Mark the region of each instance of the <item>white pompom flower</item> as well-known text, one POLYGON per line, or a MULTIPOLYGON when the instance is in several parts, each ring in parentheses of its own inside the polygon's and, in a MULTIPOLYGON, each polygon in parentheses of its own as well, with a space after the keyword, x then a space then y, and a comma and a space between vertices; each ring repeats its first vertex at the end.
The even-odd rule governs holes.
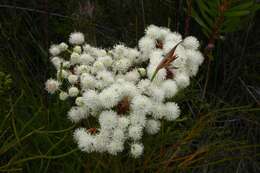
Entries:
POLYGON ((183 41, 183 45, 187 48, 190 49, 195 50, 199 48, 199 41, 197 40, 198 39, 192 36, 188 36, 190 37, 186 37, 183 41))
POLYGON ((167 98, 173 98, 175 96, 178 91, 178 87, 175 81, 171 80, 166 80, 162 83, 161 87, 164 91, 166 99, 167 98))
POLYGON ((180 116, 180 110, 179 106, 175 103, 173 102, 168 102, 167 104, 166 102, 165 109, 166 110, 165 113, 166 111, 164 118, 169 121, 173 121, 174 120, 180 116))
POLYGON ((87 109, 86 108, 74 106, 75 107, 72 107, 68 113, 68 117, 72 122, 76 123, 82 120, 83 119, 87 118, 89 114, 87 113, 89 113, 87 109))
POLYGON ((83 44, 85 40, 83 33, 79 32, 74 32, 70 34, 69 41, 70 44, 77 45, 83 44))
POLYGON ((81 46, 77 46, 79 45, 75 46, 73 49, 73 52, 80 54, 81 54, 82 50, 81 46))
POLYGON ((56 92, 59 88, 60 84, 58 81, 51 78, 52 79, 48 79, 45 84, 45 88, 48 92, 52 94, 56 92))
POLYGON ((71 84, 75 84, 77 82, 78 78, 78 76, 76 75, 72 75, 74 74, 68 76, 68 80, 71 84))
POLYGON ((79 58, 79 62, 84 65, 91 65, 95 60, 91 55, 84 53, 82 54, 81 54, 79 58))
POLYGON ((190 81, 189 76, 185 73, 177 73, 179 74, 175 75, 174 80, 175 80, 177 85, 178 85, 179 88, 183 88, 187 87, 190 83, 190 81))
POLYGON ((56 69, 60 69, 61 63, 64 61, 62 59, 56 56, 52 58, 51 57, 51 61, 54 66, 56 69))
POLYGON ((129 137, 136 141, 141 139, 141 138, 143 134, 143 127, 139 126, 130 126, 129 128, 129 132, 128 133, 129 137))
POLYGON ((59 47, 60 51, 64 51, 68 49, 68 45, 65 43, 63 42, 59 44, 59 47))
POLYGON ((149 113, 151 109, 152 105, 151 101, 148 97, 140 95, 137 96, 132 99, 131 108, 132 108, 134 112, 138 112, 149 113))
POLYGON ((59 96, 60 100, 66 100, 69 96, 67 92, 62 92, 64 91, 60 92, 59 96))
POLYGON ((118 127, 121 129, 125 130, 128 126, 130 124, 130 120, 126 117, 120 117, 118 120, 118 127))
POLYGON ((161 124, 160 121, 151 119, 147 120, 146 124, 145 129, 147 133, 153 135, 159 132, 161 124))
POLYGON ((132 157, 136 158, 140 157, 143 153, 144 148, 142 144, 138 143, 135 143, 131 145, 131 152, 130 150, 132 157))
POLYGON ((72 65, 76 64, 80 62, 80 55, 78 53, 74 52, 71 54, 70 61, 72 65))
POLYGON ((52 44, 49 50, 49 51, 52 56, 56 56, 60 54, 61 52, 59 45, 57 45, 53 44, 53 46, 52 44))
POLYGON ((118 153, 123 151, 124 147, 124 143, 120 141, 112 141, 108 146, 108 153, 112 154, 113 155, 117 155, 118 153))
POLYGON ((95 138, 83 128, 78 128, 80 129, 76 129, 73 135, 76 142, 78 143, 78 147, 81 148, 79 149, 88 153, 95 151, 95 138))
POLYGON ((109 130, 115 129, 117 127, 118 123, 118 118, 116 112, 115 112, 111 110, 109 111, 104 111, 100 114, 99 119, 99 121, 101 128, 109 130))
POLYGON ((76 97, 79 93, 79 91, 77 87, 73 87, 69 88, 68 92, 70 97, 76 97))

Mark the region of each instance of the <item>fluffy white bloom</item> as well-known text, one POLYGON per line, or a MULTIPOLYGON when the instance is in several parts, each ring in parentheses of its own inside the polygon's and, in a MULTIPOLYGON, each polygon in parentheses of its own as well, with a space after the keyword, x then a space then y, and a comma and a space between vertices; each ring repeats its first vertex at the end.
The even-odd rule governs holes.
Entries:
POLYGON ((103 70, 105 71, 102 71, 98 72, 96 78, 101 82, 98 84, 102 85, 98 87, 100 88, 103 88, 108 86, 112 84, 114 81, 113 74, 111 72, 107 71, 103 70))
POLYGON ((74 97, 78 95, 79 93, 79 91, 77 87, 71 87, 71 89, 70 87, 68 91, 69 95, 69 96, 74 97))
POLYGON ((144 127, 146 123, 146 116, 144 114, 136 112, 135 112, 131 114, 130 117, 130 121, 131 125, 135 126, 139 126, 144 127))
POLYGON ((120 117, 118 120, 118 128, 123 129, 121 130, 125 130, 128 126, 130 124, 130 120, 126 117, 120 117))
POLYGON ((141 138, 143 134, 143 128, 140 126, 130 126, 129 129, 129 134, 128 132, 129 137, 136 141, 141 139, 141 138))
POLYGON ((152 104, 149 98, 145 96, 139 95, 137 96, 132 99, 131 108, 132 108, 134 112, 138 112, 149 113, 151 109, 152 105, 152 104))
POLYGON ((61 52, 60 47, 59 49, 59 45, 53 45, 55 44, 51 45, 50 49, 49 50, 49 51, 52 56, 56 56, 60 54, 61 52))
POLYGON ((166 42, 174 42, 176 44, 182 40, 182 38, 181 34, 180 34, 176 32, 172 32, 174 33, 169 33, 165 39, 166 42))
POLYGON ((45 88, 48 92, 52 94, 56 92, 59 88, 60 84, 59 82, 53 79, 48 79, 45 84, 45 88))
POLYGON ((63 67, 65 68, 69 68, 70 66, 70 62, 68 61, 63 61, 63 67))
POLYGON ((104 111, 100 114, 99 119, 99 121, 101 128, 109 130, 114 129, 117 127, 118 123, 118 117, 116 113, 116 112, 109 110, 111 111, 104 111))
POLYGON ((95 60, 91 55, 84 53, 82 54, 81 54, 79 58, 79 62, 84 65, 89 65, 95 61, 95 60))
POLYGON ((65 43, 63 42, 59 44, 59 47, 60 51, 64 51, 68 49, 68 45, 65 43))
POLYGON ((92 70, 92 73, 96 74, 96 73, 101 71, 106 70, 106 69, 103 63, 99 61, 95 61, 97 62, 94 62, 92 70))
POLYGON ((160 28, 154 25, 150 25, 150 27, 149 25, 145 31, 146 35, 154 39, 161 39, 161 32, 160 28))
POLYGON ((146 124, 145 129, 147 133, 153 135, 159 132, 161 124, 160 121, 151 119, 147 120, 146 124))
POLYGON ((127 57, 128 58, 133 62, 137 64, 140 63, 139 56, 140 58, 140 52, 136 49, 128 49, 128 51, 126 55, 127 57))
POLYGON ((68 77, 69 75, 69 73, 65 70, 57 70, 57 78, 60 79, 64 79, 68 77))
POLYGON ((98 94, 95 90, 88 90, 83 93, 84 104, 86 105, 93 110, 96 110, 100 108, 100 102, 98 94))
POLYGON ((84 43, 85 39, 84 40, 84 35, 80 32, 73 32, 72 34, 71 32, 69 39, 69 43, 72 44, 79 45, 84 43))
POLYGON ((107 149, 109 153, 113 155, 117 155, 118 153, 123 151, 124 147, 124 143, 120 141, 113 141, 108 145, 108 149, 107 149))
POLYGON ((74 74, 68 76, 68 80, 71 84, 75 84, 77 82, 78 78, 78 76, 76 75, 72 75, 74 74))
POLYGON ((51 60, 52 64, 54 65, 56 69, 60 69, 60 66, 62 62, 63 62, 61 58, 57 57, 53 57, 51 60))
POLYGON ((127 52, 127 47, 126 47, 122 44, 118 44, 116 45, 112 48, 114 49, 109 52, 113 55, 113 58, 117 60, 120 59, 125 58, 125 52, 127 52))
POLYGON ((69 96, 68 93, 64 92, 60 92, 59 96, 60 100, 66 100, 68 97, 69 96))
POLYGON ((138 95, 139 95, 138 89, 136 87, 133 83, 127 82, 125 80, 125 82, 121 84, 121 89, 119 85, 118 88, 120 88, 119 91, 121 98, 125 97, 129 97, 130 99, 138 95))
POLYGON ((87 65, 77 65, 73 68, 75 69, 73 70, 76 75, 82 75, 84 73, 89 73, 91 71, 91 67, 87 65))
POLYGON ((94 148, 95 142, 95 138, 83 128, 79 128, 75 130, 74 135, 73 135, 75 140, 78 144, 78 146, 80 149, 81 150, 89 153, 90 152, 96 151, 95 150, 95 146, 94 148))
POLYGON ((193 50, 188 50, 187 49, 186 54, 188 58, 188 63, 196 65, 201 65, 203 63, 204 59, 204 58, 201 52, 193 50))
POLYGON ((76 105, 79 106, 84 106, 84 98, 82 97, 77 97, 75 101, 76 105))
POLYGON ((178 86, 178 87, 183 88, 187 87, 190 83, 190 80, 188 75, 184 73, 177 73, 179 74, 175 75, 174 79, 176 82, 178 86))
POLYGON ((73 52, 80 54, 81 54, 82 50, 82 48, 81 47, 77 45, 77 47, 76 45, 73 49, 73 52))
POLYGON ((140 157, 143 153, 144 148, 142 144, 138 143, 135 143, 131 145, 131 152, 130 150, 132 157, 136 158, 140 157))
POLYGON ((195 50, 199 48, 199 42, 195 37, 191 36, 187 37, 183 40, 183 45, 188 49, 190 49, 195 50))
POLYGON ((119 94, 115 88, 106 88, 108 89, 104 89, 99 95, 101 105, 106 108, 111 108, 115 106, 120 100, 121 99, 119 94))
POLYGON ((99 57, 103 57, 108 55, 107 54, 106 50, 97 48, 92 48, 92 52, 93 56, 99 57))
POLYGON ((125 138, 125 135, 123 129, 118 128, 120 129, 115 129, 113 133, 112 139, 115 141, 118 141, 123 142, 125 138))
POLYGON ((192 64, 187 64, 187 69, 188 67, 187 72, 189 76, 194 76, 198 73, 199 67, 198 65, 192 64))
POLYGON ((130 60, 128 59, 122 59, 115 61, 113 65, 114 66, 114 70, 120 72, 125 73, 132 64, 130 60))
POLYGON ((78 53, 74 52, 71 54, 71 56, 70 60, 71 64, 76 64, 80 62, 80 55, 78 53))
POLYGON ((166 110, 166 108, 164 104, 162 103, 153 103, 153 106, 151 112, 152 110, 152 117, 155 119, 161 119, 165 116, 166 110))
POLYGON ((102 56, 104 57, 100 57, 96 60, 104 64, 105 67, 110 67, 112 65, 113 61, 111 57, 109 56, 102 56))
POLYGON ((110 140, 111 132, 106 130, 100 129, 100 133, 99 134, 95 136, 95 150, 99 152, 104 152, 108 150, 107 148, 111 141, 110 140))
POLYGON ((91 89, 95 88, 95 84, 96 82, 95 78, 91 75, 87 73, 83 73, 80 78, 81 87, 84 89, 91 89))
POLYGON ((140 49, 143 53, 143 55, 142 55, 138 58, 140 62, 144 62, 144 61, 148 60, 150 52, 155 48, 156 42, 152 39, 148 37, 144 37, 139 40, 139 44, 138 44, 140 49))
POLYGON ((164 91, 165 95, 166 98, 170 98, 174 97, 177 92, 178 92, 178 88, 176 82, 172 80, 167 80, 162 83, 161 87, 164 91))
POLYGON ((165 119, 169 121, 170 121, 174 120, 180 116, 180 109, 178 105, 176 103, 172 102, 168 102, 167 104, 166 102, 165 109, 166 107, 165 119))
POLYGON ((151 85, 149 89, 148 88, 148 93, 150 97, 151 95, 152 100, 156 102, 163 102, 164 98, 165 98, 165 94, 164 90, 159 87, 155 86, 156 85, 151 85))
POLYGON ((145 79, 141 80, 138 84, 137 87, 141 92, 142 93, 146 93, 147 94, 151 85, 151 81, 147 79, 145 79))
POLYGON ((83 107, 79 107, 76 106, 72 107, 68 113, 68 117, 72 122, 76 123, 83 119, 88 117, 89 114, 87 113, 89 113, 87 109, 83 107))
POLYGON ((131 82, 135 83, 139 80, 140 76, 139 71, 138 73, 137 69, 135 69, 125 74, 125 80, 131 82))

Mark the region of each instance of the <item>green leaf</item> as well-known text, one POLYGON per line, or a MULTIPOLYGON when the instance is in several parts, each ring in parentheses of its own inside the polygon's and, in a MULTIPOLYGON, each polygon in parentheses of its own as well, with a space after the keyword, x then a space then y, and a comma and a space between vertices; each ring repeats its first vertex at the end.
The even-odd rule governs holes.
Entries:
POLYGON ((233 32, 239 29, 240 19, 236 17, 232 17, 234 18, 230 18, 224 22, 222 27, 221 30, 223 32, 233 32))
POLYGON ((201 19, 197 13, 196 13, 194 9, 192 9, 191 14, 192 16, 196 21, 198 23, 208 32, 210 32, 210 30, 208 26, 202 21, 204 20, 201 20, 201 19))
POLYGON ((200 12, 202 16, 210 27, 213 26, 213 22, 214 23, 210 16, 207 15, 210 14, 210 10, 209 9, 203 2, 204 1, 198 1, 198 6, 200 10, 200 12))
POLYGON ((209 38, 209 32, 208 32, 204 29, 202 27, 202 31, 205 36, 209 38))
POLYGON ((251 6, 252 8, 252 6, 254 3, 252 0, 251 1, 243 3, 239 5, 237 5, 229 9, 231 10, 228 11, 233 11, 248 10, 251 6))
POLYGON ((229 17, 236 17, 245 16, 250 14, 250 11, 246 10, 242 10, 244 11, 229 11, 225 12, 224 16, 229 17))
MULTIPOLYGON (((220 0, 205 0, 205 2, 207 5, 208 6, 208 10, 210 10, 210 14, 213 16, 217 16, 219 14, 218 9, 220 4, 220 0)), ((203 0, 198 0, 195 2, 199 2, 203 0)))
POLYGON ((252 8, 252 11, 255 12, 259 10, 260 10, 260 4, 256 4, 258 5, 254 5, 252 8))

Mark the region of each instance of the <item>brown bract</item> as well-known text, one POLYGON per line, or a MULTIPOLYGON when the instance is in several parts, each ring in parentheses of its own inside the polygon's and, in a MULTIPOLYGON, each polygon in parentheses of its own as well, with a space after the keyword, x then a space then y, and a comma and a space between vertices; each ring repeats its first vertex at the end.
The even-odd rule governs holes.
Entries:
POLYGON ((130 109, 130 104, 129 99, 127 96, 125 97, 120 101, 116 107, 116 111, 120 116, 120 114, 124 114, 128 112, 130 109))
POLYGON ((157 67, 151 79, 152 82, 153 80, 160 69, 164 68, 168 68, 172 62, 176 59, 177 59, 177 57, 175 53, 177 46, 183 41, 181 41, 175 45, 166 55, 157 67))
POLYGON ((156 40, 156 48, 163 49, 163 44, 161 40, 156 40))
POLYGON ((92 134, 95 134, 97 132, 97 128, 89 128, 87 131, 92 134))

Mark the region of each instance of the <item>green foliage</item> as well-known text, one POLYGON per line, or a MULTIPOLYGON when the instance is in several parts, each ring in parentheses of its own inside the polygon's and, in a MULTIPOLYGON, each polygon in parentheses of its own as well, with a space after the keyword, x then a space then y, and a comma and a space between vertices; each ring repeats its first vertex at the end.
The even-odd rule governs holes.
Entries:
POLYGON ((12 80, 10 75, 9 74, 5 74, 5 73, 0 71, 0 97, 10 90, 12 86, 12 80))
POLYGON ((251 15, 255 15, 256 11, 260 9, 260 4, 257 4, 255 0, 245 0, 241 1, 233 0, 195 0, 193 9, 192 7, 191 15, 202 28, 202 32, 208 37, 212 37, 213 34, 218 38, 219 35, 240 30, 248 25, 246 24, 251 15))

